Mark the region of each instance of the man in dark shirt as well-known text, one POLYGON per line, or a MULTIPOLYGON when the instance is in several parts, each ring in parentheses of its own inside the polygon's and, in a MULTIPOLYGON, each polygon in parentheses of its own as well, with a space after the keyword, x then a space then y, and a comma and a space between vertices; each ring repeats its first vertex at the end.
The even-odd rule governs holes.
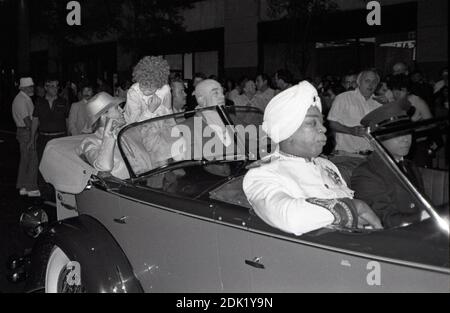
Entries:
MULTIPOLYGON (((374 211, 379 217, 385 228, 390 228, 407 224, 417 222, 427 217, 426 213, 420 209, 412 195, 405 189, 397 179, 392 171, 384 163, 376 151, 370 155, 367 160, 354 170, 351 180, 351 187, 355 192, 355 198, 365 201, 374 211)), ((405 175, 420 191, 424 190, 422 178, 418 169, 412 162, 404 158, 409 152, 412 142, 412 134, 404 134, 395 137, 383 140, 382 144, 395 160, 397 164, 405 175)), ((411 121, 405 112, 400 108, 399 103, 393 103, 379 108, 367 115, 360 123, 365 127, 369 126, 373 130, 379 127, 411 121)))
MULTIPOLYGON (((37 98, 33 114, 31 134, 32 139, 30 145, 36 145, 39 162, 41 161, 45 147, 50 140, 66 136, 67 134, 67 125, 70 108, 65 99, 58 97, 58 87, 59 83, 57 79, 47 79, 45 83, 45 88, 46 94, 44 98, 37 98)), ((40 174, 38 180, 40 187, 44 184, 40 174)))

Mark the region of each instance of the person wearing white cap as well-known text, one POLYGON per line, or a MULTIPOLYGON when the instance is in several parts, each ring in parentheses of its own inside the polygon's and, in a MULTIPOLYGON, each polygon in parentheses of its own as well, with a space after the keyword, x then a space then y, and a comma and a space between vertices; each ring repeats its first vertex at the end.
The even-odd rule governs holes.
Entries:
POLYGON ((258 216, 271 226, 296 235, 300 235, 330 225, 338 225, 344 227, 360 227, 366 224, 376 228, 382 228, 379 220, 369 207, 363 202, 353 198, 354 192, 348 188, 339 171, 335 165, 326 159, 319 157, 326 142, 326 129, 323 125, 323 117, 321 111, 321 102, 316 90, 310 83, 305 81, 284 91, 271 100, 266 109, 264 117, 263 129, 278 147, 275 152, 253 165, 244 178, 243 189, 258 216))
POLYGON ((32 78, 26 77, 20 79, 20 83, 19 87, 20 91, 15 98, 12 104, 12 115, 17 128, 17 135, 16 137, 20 146, 20 159, 16 186, 19 190, 19 195, 27 195, 31 197, 39 197, 40 193, 37 184, 37 178, 38 162, 36 150, 32 146, 29 150, 29 144, 31 140, 31 129, 34 106, 33 102, 31 98, 34 94, 34 84, 32 78))
POLYGON ((91 165, 97 170, 103 172, 111 172, 112 175, 121 179, 125 179, 129 178, 129 174, 121 155, 116 142, 118 133, 125 124, 125 120, 122 113, 119 108, 119 104, 124 103, 123 99, 113 97, 105 92, 100 92, 89 101, 86 106, 86 110, 88 121, 86 126, 95 129, 94 134, 89 135, 82 141, 80 146, 77 151, 80 155, 84 156, 91 165))

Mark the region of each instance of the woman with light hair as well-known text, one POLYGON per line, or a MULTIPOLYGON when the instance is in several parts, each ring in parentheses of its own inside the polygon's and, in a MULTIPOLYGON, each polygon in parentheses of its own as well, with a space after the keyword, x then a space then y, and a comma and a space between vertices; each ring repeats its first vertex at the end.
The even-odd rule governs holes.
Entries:
POLYGON ((132 76, 134 84, 130 88, 127 94, 127 102, 125 108, 124 116, 127 124, 143 121, 152 118, 172 113, 171 104, 171 95, 170 88, 168 84, 170 69, 168 62, 160 56, 146 56, 138 62, 138 64, 134 67, 132 76))

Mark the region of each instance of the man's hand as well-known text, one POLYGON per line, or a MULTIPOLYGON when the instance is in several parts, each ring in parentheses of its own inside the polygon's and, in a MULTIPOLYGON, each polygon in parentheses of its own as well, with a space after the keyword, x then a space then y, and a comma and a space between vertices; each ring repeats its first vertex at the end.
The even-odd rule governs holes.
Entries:
POLYGON ((114 119, 110 119, 108 118, 106 122, 106 124, 104 132, 104 136, 107 137, 113 138, 117 140, 117 136, 120 131, 121 127, 122 124, 118 121, 114 119))
POLYGON ((362 137, 363 137, 366 132, 366 129, 362 126, 356 126, 351 128, 351 133, 353 136, 362 137))
POLYGON ((368 225, 372 226, 375 229, 383 229, 383 227, 380 221, 380 220, 368 205, 364 202, 360 200, 354 199, 353 198, 353 202, 357 210, 358 220, 358 226, 359 228, 363 228, 363 226, 368 225))
POLYGON ((107 119, 104 131, 104 136, 106 137, 110 137, 114 138, 114 119, 107 118, 107 119))

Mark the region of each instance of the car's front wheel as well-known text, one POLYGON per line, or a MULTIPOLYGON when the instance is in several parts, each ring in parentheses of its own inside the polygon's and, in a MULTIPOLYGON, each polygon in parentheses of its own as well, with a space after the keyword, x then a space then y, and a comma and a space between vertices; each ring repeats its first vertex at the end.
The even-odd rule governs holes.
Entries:
POLYGON ((55 245, 52 250, 48 259, 45 278, 45 293, 81 293, 85 292, 81 276, 81 266, 79 262, 70 259, 62 249, 55 245))

